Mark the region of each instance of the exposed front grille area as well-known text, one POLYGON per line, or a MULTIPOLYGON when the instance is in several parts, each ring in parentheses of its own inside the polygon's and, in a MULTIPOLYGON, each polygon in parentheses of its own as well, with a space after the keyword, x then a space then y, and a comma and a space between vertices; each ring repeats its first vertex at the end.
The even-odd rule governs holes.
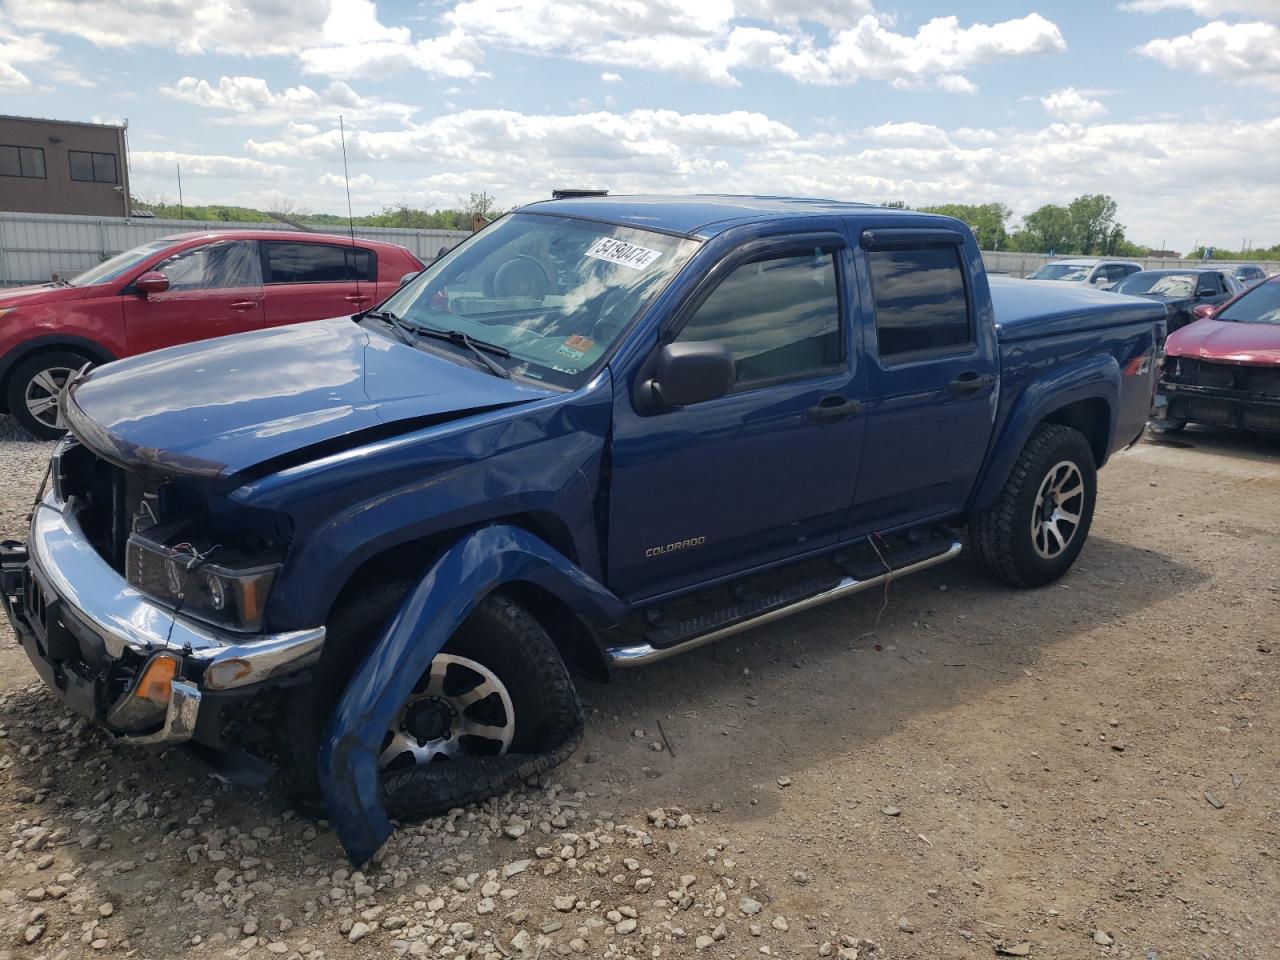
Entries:
POLYGON ((1253 366, 1175 357, 1166 362, 1166 379, 1172 383, 1229 390, 1235 390, 1280 399, 1280 366, 1253 366))
POLYGON ((76 519, 95 549, 118 571, 124 573, 125 547, 132 528, 133 517, 140 511, 145 494, 154 493, 162 481, 149 479, 125 470, 94 454, 82 445, 72 443, 54 463, 55 488, 64 500, 75 499, 77 507, 76 519))

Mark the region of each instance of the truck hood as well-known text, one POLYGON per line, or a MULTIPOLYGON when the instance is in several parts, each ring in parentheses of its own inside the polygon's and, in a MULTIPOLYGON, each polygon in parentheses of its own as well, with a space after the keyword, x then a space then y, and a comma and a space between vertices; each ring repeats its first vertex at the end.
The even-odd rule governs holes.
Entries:
POLYGON ((94 369, 64 393, 65 416, 72 432, 96 453, 125 467, 181 475, 224 479, 269 462, 284 466, 415 429, 554 395, 553 391, 506 380, 471 366, 470 359, 451 360, 366 330, 346 317, 261 331, 161 350, 94 369))
POLYGON ((1244 364, 1280 365, 1280 325, 1264 323, 1247 323, 1206 318, 1194 322, 1180 329, 1170 336, 1165 347, 1167 355, 1244 364))

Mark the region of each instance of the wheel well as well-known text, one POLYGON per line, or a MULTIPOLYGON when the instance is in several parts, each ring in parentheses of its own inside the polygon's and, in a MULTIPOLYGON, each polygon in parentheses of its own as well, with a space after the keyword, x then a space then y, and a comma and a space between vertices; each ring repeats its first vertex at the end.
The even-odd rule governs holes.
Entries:
POLYGON ((608 667, 588 628, 569 605, 549 591, 528 581, 517 581, 500 586, 495 592, 513 601, 528 611, 546 630, 570 670, 583 673, 595 680, 604 681, 608 679, 608 667))
POLYGON ((75 340, 41 340, 22 346, 7 359, 0 377, 0 412, 8 412, 8 394, 9 386, 14 370, 29 359, 42 353, 64 351, 73 352, 84 356, 96 364, 110 362, 114 358, 99 348, 87 342, 75 340))
MULTIPOLYGON (((597 680, 607 678, 608 669, 588 628, 571 608, 552 593, 530 582, 519 581, 502 585, 497 592, 526 608, 547 631, 570 669, 577 669, 597 680)), ((436 555, 468 531, 455 529, 446 532, 396 545, 368 559, 353 571, 337 594, 326 615, 326 621, 332 616, 332 611, 348 601, 355 595, 376 585, 398 580, 404 582, 407 591, 436 555)), ((520 526, 542 539, 573 562, 578 559, 567 526, 556 517, 539 512, 495 518, 492 522, 520 526)))
POLYGON ((1111 429, 1110 410, 1108 403, 1099 397, 1074 402, 1055 411, 1043 418, 1042 423, 1054 423, 1074 428, 1085 436, 1093 453, 1095 465, 1101 466, 1107 456, 1111 429))

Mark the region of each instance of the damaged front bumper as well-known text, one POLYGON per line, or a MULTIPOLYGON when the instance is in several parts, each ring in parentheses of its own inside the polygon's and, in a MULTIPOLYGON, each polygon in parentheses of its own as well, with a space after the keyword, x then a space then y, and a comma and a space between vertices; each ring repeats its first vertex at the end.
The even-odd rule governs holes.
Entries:
POLYGON ((42 680, 73 710, 108 727, 121 741, 140 744, 179 743, 198 738, 202 701, 252 693, 262 685, 299 672, 317 660, 324 642, 324 628, 256 635, 233 634, 179 615, 143 596, 93 548, 77 521, 74 497, 63 503, 50 493, 34 510, 27 545, 8 541, 0 546, 0 595, 14 632, 42 680), (159 658, 169 658, 159 691, 144 682, 159 658))
POLYGON ((1280 434, 1280 393, 1269 395, 1256 390, 1182 383, 1163 380, 1158 385, 1152 417, 1157 420, 1186 421, 1280 434))

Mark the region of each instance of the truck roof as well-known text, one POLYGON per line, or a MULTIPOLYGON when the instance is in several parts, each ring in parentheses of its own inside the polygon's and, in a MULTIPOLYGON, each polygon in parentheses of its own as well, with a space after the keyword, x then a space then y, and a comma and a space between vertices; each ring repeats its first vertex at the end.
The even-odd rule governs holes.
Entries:
POLYGON ((723 195, 707 195, 578 197, 537 202, 523 207, 522 211, 543 214, 557 214, 598 220, 685 236, 711 237, 730 227, 753 221, 832 215, 874 214, 922 218, 950 219, 919 212, 830 199, 723 195))

